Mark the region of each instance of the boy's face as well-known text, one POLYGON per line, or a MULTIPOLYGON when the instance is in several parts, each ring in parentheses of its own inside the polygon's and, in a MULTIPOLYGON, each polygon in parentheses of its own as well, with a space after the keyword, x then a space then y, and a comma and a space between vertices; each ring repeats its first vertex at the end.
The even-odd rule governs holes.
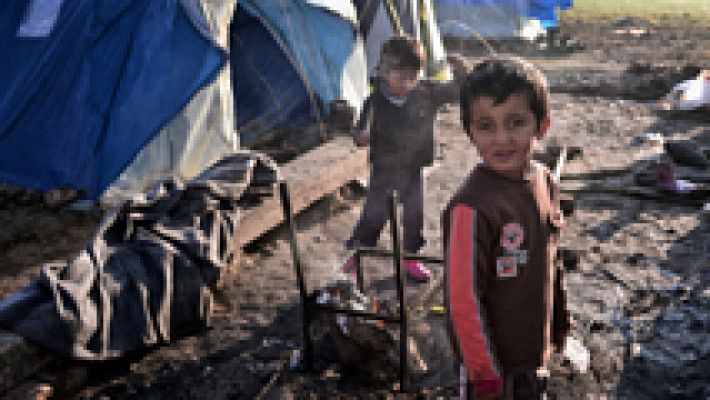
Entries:
POLYGON ((419 71, 408 69, 392 69, 385 72, 384 79, 387 84, 389 91, 397 97, 405 97, 411 90, 417 86, 419 79, 419 71))
POLYGON ((517 179, 522 178, 531 158, 533 145, 536 139, 542 139, 549 127, 549 117, 542 121, 539 127, 534 114, 530 108, 527 95, 523 93, 516 93, 511 95, 503 103, 495 104, 494 99, 488 96, 477 97, 471 101, 469 110, 471 118, 469 129, 469 137, 477 148, 485 164, 494 171, 506 176, 517 179))

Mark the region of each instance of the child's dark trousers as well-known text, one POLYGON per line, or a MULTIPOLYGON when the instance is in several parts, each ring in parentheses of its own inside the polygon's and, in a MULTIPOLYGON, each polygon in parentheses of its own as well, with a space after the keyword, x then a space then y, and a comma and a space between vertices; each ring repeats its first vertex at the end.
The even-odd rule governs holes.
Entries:
POLYGON ((405 252, 415 253, 423 246, 424 240, 422 235, 423 223, 423 192, 422 169, 417 169, 413 171, 380 171, 373 169, 371 172, 365 204, 360 219, 355 228, 351 237, 346 243, 347 248, 353 248, 357 245, 372 247, 376 245, 380 234, 389 216, 389 206, 388 195, 390 191, 397 190, 399 201, 403 207, 402 223, 403 227, 403 247, 405 252))

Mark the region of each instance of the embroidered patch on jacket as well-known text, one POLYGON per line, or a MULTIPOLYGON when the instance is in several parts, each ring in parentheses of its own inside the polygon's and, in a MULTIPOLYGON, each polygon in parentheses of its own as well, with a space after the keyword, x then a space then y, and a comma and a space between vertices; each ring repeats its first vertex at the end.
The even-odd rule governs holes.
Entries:
POLYGON ((497 278, 512 278, 517 276, 518 272, 518 256, 503 256, 496 259, 497 278))
POLYGON ((518 263, 521 264, 527 264, 528 260, 528 254, 527 250, 518 250, 516 253, 516 254, 518 258, 518 263))
POLYGON ((522 227, 519 223, 507 223, 502 229, 501 234, 500 245, 505 249, 509 251, 514 252, 518 250, 523 242, 524 238, 524 231, 522 227))
POLYGON ((508 278, 518 276, 518 266, 527 264, 528 260, 528 251, 520 248, 524 242, 525 236, 523 227, 518 223, 509 223, 504 225, 501 231, 500 244, 504 251, 504 256, 497 258, 497 276, 500 278, 508 278))

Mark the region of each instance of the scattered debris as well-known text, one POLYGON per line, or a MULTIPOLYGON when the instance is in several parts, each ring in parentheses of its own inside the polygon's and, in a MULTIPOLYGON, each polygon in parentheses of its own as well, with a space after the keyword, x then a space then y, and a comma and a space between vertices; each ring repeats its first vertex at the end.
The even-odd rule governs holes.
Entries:
MULTIPOLYGON (((399 360, 398 335, 392 333, 382 321, 364 319, 363 317, 332 313, 319 313, 322 328, 325 335, 333 344, 339 361, 343 367, 353 370, 364 376, 383 381, 397 378, 399 360)), ((358 291, 354 283, 349 280, 341 280, 315 291, 311 296, 311 300, 322 306, 331 306, 338 309, 343 309, 394 314, 394 309, 390 302, 382 300, 370 299, 358 291)))
POLYGON ((661 107, 668 110, 679 110, 683 111, 694 110, 706 107, 710 109, 710 70, 703 70, 693 79, 686 80, 675 85, 672 89, 661 101, 661 107))
POLYGON ((655 132, 646 132, 634 138, 632 142, 633 145, 637 145, 648 144, 656 146, 662 146, 664 143, 664 137, 661 133, 655 132))
POLYGON ((647 36, 651 34, 653 32, 649 30, 642 28, 627 28, 623 29, 617 29, 613 30, 614 33, 619 35, 639 37, 643 36, 647 36))
POLYGON ((696 187, 696 185, 689 181, 676 178, 673 166, 671 163, 655 163, 652 167, 656 175, 656 188, 663 191, 680 194, 692 192, 696 187))
POLYGON ((588 371, 590 363, 590 355, 589 351, 581 341, 572 336, 568 336, 565 341, 565 346, 563 350, 563 355, 565 360, 569 361, 576 371, 580 373, 585 373, 588 371))

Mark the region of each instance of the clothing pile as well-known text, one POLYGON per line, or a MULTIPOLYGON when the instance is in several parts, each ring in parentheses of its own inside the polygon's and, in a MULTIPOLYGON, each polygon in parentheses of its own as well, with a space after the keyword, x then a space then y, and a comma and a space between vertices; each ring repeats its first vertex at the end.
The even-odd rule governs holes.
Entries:
POLYGON ((44 264, 39 276, 29 285, 0 303, 0 325, 43 347, 74 358, 92 360, 112 359, 145 347, 168 342, 178 337, 208 324, 212 297, 211 290, 229 265, 236 260, 235 236, 238 228, 240 210, 258 205, 264 196, 272 195, 278 176, 276 164, 266 157, 251 152, 236 152, 222 159, 188 182, 173 179, 159 182, 149 191, 119 204, 105 215, 90 243, 74 258, 65 262, 44 264))

